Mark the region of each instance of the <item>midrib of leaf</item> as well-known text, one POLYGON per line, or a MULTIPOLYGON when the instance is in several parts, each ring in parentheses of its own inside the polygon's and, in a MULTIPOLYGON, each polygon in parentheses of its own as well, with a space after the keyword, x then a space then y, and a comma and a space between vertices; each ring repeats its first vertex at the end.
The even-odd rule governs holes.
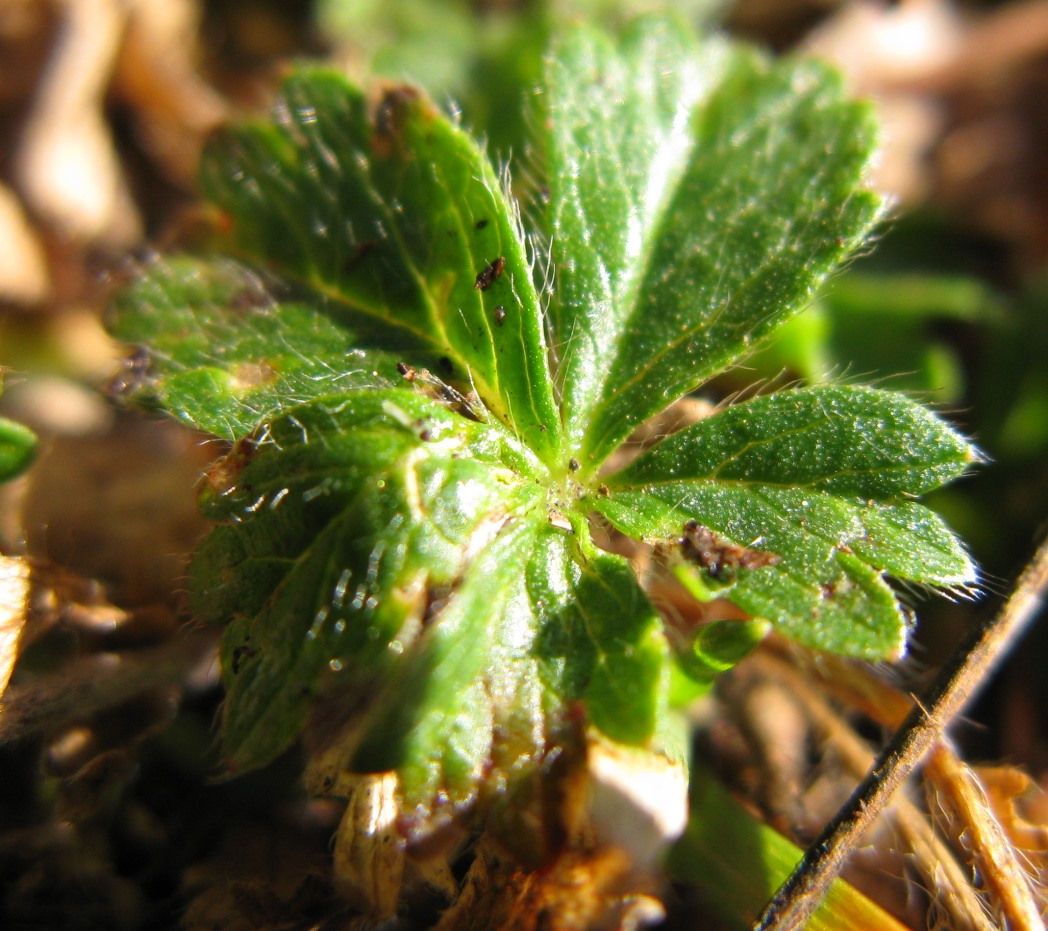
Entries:
MULTIPOLYGON (((449 339, 445 319, 447 313, 441 314, 437 308, 448 310, 450 302, 438 300, 415 262, 409 258, 407 263, 413 273, 413 277, 425 299, 432 330, 417 327, 397 316, 392 305, 374 305, 346 292, 335 283, 327 281, 317 269, 311 269, 312 274, 304 276, 283 264, 277 270, 284 281, 312 291, 321 297, 341 306, 352 313, 361 313, 390 328, 398 329, 415 337, 422 343, 431 345, 434 351, 451 358, 466 370, 472 388, 476 389, 485 404, 494 406, 494 402, 502 396, 498 378, 492 383, 486 381, 471 368, 449 339)), ((516 423, 511 396, 505 396, 508 426, 516 423)), ((257 263, 258 257, 241 250, 239 257, 250 264, 257 263)), ((494 330, 484 314, 479 314, 484 319, 489 339, 494 343, 494 330)), ((524 369, 529 386, 534 387, 531 369, 524 369)), ((402 238, 398 235, 395 240, 403 246, 402 238)), ((478 296, 478 305, 483 307, 483 300, 478 296)))
MULTIPOLYGON (((654 374, 670 355, 716 325, 748 298, 750 289, 796 247, 812 218, 799 227, 790 222, 782 224, 778 240, 768 244, 761 261, 740 281, 730 280, 730 290, 723 292, 725 275, 715 282, 707 309, 697 309, 696 323, 659 349, 642 368, 615 384, 614 396, 659 380, 654 374)), ((760 201, 753 200, 738 212, 717 218, 722 243, 726 243, 748 214, 778 203, 784 191, 791 194, 796 188, 796 177, 807 178, 806 187, 817 191, 835 167, 814 151, 808 160, 791 166, 791 173, 777 176, 780 185, 769 189, 766 175, 722 178, 722 183, 760 193, 760 201)), ((674 202, 692 167, 691 163, 678 173, 675 185, 662 202, 643 254, 644 264, 637 267, 629 294, 628 309, 616 338, 616 350, 612 358, 619 359, 629 351, 630 324, 646 315, 646 308, 641 301, 652 278, 652 261, 674 202)), ((781 98, 775 97, 755 107, 749 102, 749 117, 735 127, 727 140, 723 128, 714 138, 697 131, 689 153, 701 159, 707 149, 715 153, 724 148, 744 148, 762 133, 767 134, 777 111, 783 107, 781 98)), ((584 444, 600 462, 655 406, 650 404, 642 417, 608 418, 602 433, 589 432, 584 444)), ((665 404, 687 391, 694 389, 737 356, 735 347, 726 346, 704 359, 692 382, 679 383, 662 390, 665 404)), ((709 204, 724 200, 724 187, 706 190, 704 197, 709 204)), ((709 266, 724 269, 730 266, 722 247, 709 266)), ((804 301, 798 301, 793 308, 769 308, 767 318, 782 317, 782 310, 799 310, 804 301)), ((759 325, 745 339, 746 347, 763 334, 759 325)), ((838 141, 852 130, 851 124, 838 126, 838 141)), ((694 120, 699 126, 705 119, 703 101, 694 120)), ((674 275, 672 266, 664 270, 662 278, 674 275)), ((594 413, 593 424, 600 423, 599 410, 594 413)), ((609 371, 608 381, 615 377, 609 371)))
MULTIPOLYGON (((385 199, 379 195, 367 174, 350 154, 356 150, 356 145, 341 159, 331 152, 326 158, 320 140, 311 133, 304 140, 313 156, 308 163, 316 168, 320 188, 326 183, 332 190, 344 183, 342 175, 349 173, 357 185, 371 193, 371 205, 380 209, 386 221, 385 238, 395 235, 400 246, 400 257, 412 269, 414 282, 425 299, 430 312, 424 326, 413 325, 402 316, 395 315, 393 304, 376 305, 365 300, 362 295, 349 293, 313 262, 300 272, 291 262, 272 260, 234 241, 228 251, 250 265, 262 265, 278 275, 280 280, 318 294, 355 313, 362 313, 385 325, 411 334, 422 342, 443 350, 448 340, 435 340, 428 328, 439 323, 433 309, 433 302, 411 256, 402 240, 385 199)), ((297 176, 302 168, 297 162, 293 140, 268 124, 255 122, 247 125, 243 129, 262 133, 274 157, 279 153, 284 156, 278 169, 266 172, 265 183, 283 186, 285 196, 266 198, 267 209, 278 213, 283 221, 285 231, 299 243, 299 254, 308 255, 321 226, 325 237, 333 232, 317 216, 304 224, 301 217, 290 212, 291 205, 302 200, 289 179, 297 176)), ((335 256, 341 264, 352 256, 355 239, 346 238, 347 250, 335 256)), ((253 178, 248 183, 257 186, 258 180, 253 178)), ((225 177, 220 177, 219 185, 225 185, 225 177)), ((341 243, 343 238, 336 236, 335 243, 341 243)))
POLYGON ((618 339, 619 353, 602 360, 604 395, 594 410, 583 450, 584 465, 593 469, 633 427, 737 357, 751 342, 801 307, 815 284, 859 241, 876 214, 875 199, 858 187, 871 136, 868 111, 842 101, 838 87, 820 69, 794 64, 769 69, 752 57, 736 56, 728 77, 698 107, 693 160, 679 178, 669 208, 664 208, 650 237, 659 244, 618 339), (765 291, 752 293, 758 281, 765 291))
MULTIPOLYGON (((629 219, 629 237, 638 236, 641 244, 627 249, 625 270, 618 278, 618 289, 610 285, 612 279, 602 261, 603 277, 609 281, 609 292, 606 299, 610 306, 628 308, 622 316, 613 310, 611 316, 616 326, 607 328, 610 333, 606 347, 613 359, 624 351, 623 343, 630 321, 637 312, 638 299, 647 277, 655 249, 655 237, 642 235, 638 227, 659 228, 672 202, 673 189, 670 184, 670 157, 680 150, 685 155, 695 147, 691 144, 685 147, 667 146, 666 157, 657 157, 656 162, 666 164, 661 185, 655 184, 657 167, 653 165, 647 192, 640 202, 648 207, 639 220, 631 215, 629 219)), ((591 393, 591 399, 606 393, 606 380, 591 393)), ((671 140, 679 126, 676 118, 668 136, 671 140)), ((684 167, 682 162, 675 165, 678 176, 684 167)))
POLYGON ((538 303, 512 203, 481 150, 416 91, 393 87, 371 114, 362 94, 334 73, 308 70, 285 84, 279 129, 253 124, 222 136, 206 161, 202 180, 211 197, 236 217, 241 256, 270 266, 284 279, 331 303, 332 307, 375 322, 455 362, 455 377, 468 383, 462 390, 475 389, 492 415, 521 436, 548 465, 559 459, 560 432, 538 303), (496 297, 474 287, 474 279, 486 264, 504 257, 506 270, 494 285, 505 293, 509 320, 497 327, 491 316, 496 297))
MULTIPOLYGON (((717 471, 703 475, 690 475, 686 481, 695 484, 713 484, 737 487, 774 487, 798 489, 810 488, 814 491, 825 492, 822 486, 829 482, 848 476, 882 476, 886 474, 897 474, 902 475, 913 472, 913 465, 903 464, 893 467, 880 467, 865 469, 843 469, 824 473, 819 478, 808 481, 786 481, 778 482, 762 479, 724 478, 719 475, 720 471, 742 456, 749 449, 773 443, 776 438, 770 438, 763 441, 754 443, 723 461, 717 471)), ((652 488, 682 484, 683 479, 665 478, 643 481, 643 487, 652 488)), ((951 465, 953 460, 945 457, 939 460, 929 460, 927 465, 951 465)), ((794 431, 801 434, 806 431, 794 431)))
MULTIPOLYGON (((675 482, 669 481, 645 483, 644 490, 660 486, 667 487, 679 486, 681 491, 691 491, 713 486, 745 488, 749 491, 752 498, 765 504, 770 511, 781 518, 784 526, 796 525, 797 521, 774 495, 770 495, 764 490, 771 488, 801 489, 807 486, 745 481, 690 480, 686 482, 675 482)), ((798 529, 803 536, 821 540, 832 548, 840 545, 841 541, 839 537, 814 529, 809 525, 798 529)), ((678 523, 680 527, 693 515, 685 510, 681 510, 678 523)), ((791 572, 790 565, 778 566, 776 571, 791 572)), ((828 493, 812 489, 818 493, 833 497, 828 493)), ((669 508, 676 509, 663 499, 669 508)), ((804 577, 798 576, 799 581, 805 581, 804 577)), ((723 526, 714 529, 724 531, 723 526)), ((737 541, 744 544, 749 541, 737 541)))
POLYGON ((764 395, 727 408, 669 436, 606 481, 612 487, 658 487, 662 483, 715 481, 724 485, 755 483, 767 487, 811 488, 841 496, 884 501, 901 500, 927 492, 964 473, 979 454, 947 424, 903 395, 863 387, 823 386, 764 395))
MULTIPOLYGON (((227 705, 223 720, 223 735, 230 757, 241 766, 252 767, 266 762, 286 746, 289 738, 303 723, 309 707, 309 697, 315 685, 316 670, 305 670, 307 694, 303 695, 297 677, 290 673, 307 658, 302 655, 315 647, 315 639, 303 633, 309 629, 292 631, 267 647, 256 662, 246 662, 237 673, 223 661, 223 677, 227 691, 227 705)), ((301 585, 295 571, 308 568, 317 549, 326 547, 330 550, 329 569, 337 553, 330 541, 354 515, 352 508, 346 508, 331 518, 310 544, 291 560, 282 577, 267 598, 258 617, 251 617, 254 639, 262 644, 273 637, 268 629, 261 629, 265 639, 260 634, 259 616, 266 616, 269 605, 279 604, 287 589, 301 585)), ((236 626, 227 626, 223 640, 222 655, 241 632, 236 626)), ((382 651, 376 647, 372 661, 382 657, 382 651)), ((311 617, 315 616, 316 604, 310 605, 311 617)), ((277 634, 288 625, 278 625, 277 634)))
MULTIPOLYGON (((659 58, 641 54, 654 38, 666 39, 665 21, 653 26, 642 21, 624 43, 636 58, 619 58, 600 43, 600 37, 579 31, 572 39, 576 46, 588 45, 589 68, 601 70, 601 83, 592 86, 588 74, 577 86, 576 75, 555 73, 561 64, 554 58, 548 79, 555 102, 552 108, 587 114, 609 102, 603 92, 605 86, 623 89, 622 119, 628 120, 628 130, 620 129, 617 111, 575 127, 586 139, 570 138, 582 155, 567 154, 561 175, 572 179, 571 197, 562 203, 573 208, 570 215, 562 209, 554 214, 554 226, 566 219, 575 227, 576 247, 592 247, 594 233, 600 237, 604 223, 593 217, 580 192, 586 162, 600 154, 600 199, 613 192, 618 202, 627 204, 623 249, 606 257, 599 246, 591 248, 598 278, 585 282, 586 294, 571 293, 573 283, 568 281, 566 302, 575 309, 569 322, 562 316, 560 338, 567 347, 557 365, 568 438, 575 447, 581 442, 595 401, 606 392, 606 379, 594 380, 585 369, 590 363, 617 355, 631 313, 622 309, 634 307, 652 258, 653 240, 646 230, 659 226, 672 201, 674 184, 685 169, 694 141, 690 130, 693 106, 709 88, 716 66, 703 74, 694 60, 700 48, 675 36, 672 117, 666 121, 661 113, 649 115, 653 100, 659 103, 659 58), (630 159, 622 151, 640 138, 649 139, 643 184, 637 185, 630 159), (582 336, 595 346, 585 361, 576 364, 574 347, 580 338, 578 327, 586 327, 582 336)), ((715 63, 725 50, 710 40, 701 47, 702 54, 715 63)))
POLYGON ((516 577, 516 567, 543 526, 541 522, 526 519, 507 522, 491 543, 461 574, 453 597, 396 666, 385 689, 374 701, 364 736, 356 752, 356 762, 369 770, 395 768, 400 771, 407 820, 417 817, 415 807, 436 810, 459 806, 478 790, 483 760, 490 753, 492 718, 491 700, 478 702, 472 691, 485 679, 498 677, 490 663, 497 624, 511 595, 510 581, 516 577), (466 762, 470 772, 455 774, 456 765, 466 762), (471 730, 476 732, 471 740, 462 735, 471 730), (491 586, 492 577, 502 584, 491 586), (454 729, 457 739, 449 739, 454 729))

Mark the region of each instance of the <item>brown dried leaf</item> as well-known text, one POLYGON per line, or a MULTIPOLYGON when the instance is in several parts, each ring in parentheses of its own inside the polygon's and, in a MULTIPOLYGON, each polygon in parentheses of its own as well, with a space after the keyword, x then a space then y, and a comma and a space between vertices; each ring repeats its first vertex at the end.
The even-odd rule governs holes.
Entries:
POLYGON ((588 931, 615 931, 641 927, 661 921, 665 913, 658 899, 631 886, 634 874, 630 857, 618 848, 575 849, 560 857, 548 870, 524 871, 498 853, 492 844, 481 840, 461 895, 442 917, 435 931, 588 931))
POLYGON ((191 0, 136 0, 131 6, 127 29, 117 58, 112 91, 131 105, 139 132, 147 149, 160 164, 167 177, 186 187, 194 186, 201 147, 205 137, 228 115, 225 103, 200 77, 196 65, 199 5, 191 0))

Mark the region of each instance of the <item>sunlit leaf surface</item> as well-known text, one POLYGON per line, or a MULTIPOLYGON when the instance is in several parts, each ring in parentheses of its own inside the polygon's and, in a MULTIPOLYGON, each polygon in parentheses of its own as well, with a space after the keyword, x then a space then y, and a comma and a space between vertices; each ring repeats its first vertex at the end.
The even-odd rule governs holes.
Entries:
POLYGON ((191 604, 199 618, 224 625, 224 748, 233 770, 263 765, 289 746, 312 720, 315 733, 339 735, 346 767, 357 772, 396 771, 403 832, 422 840, 487 798, 503 825, 514 825, 513 799, 536 799, 545 764, 587 728, 646 752, 668 752, 669 704, 705 687, 704 673, 736 663, 773 625, 806 645, 880 659, 902 653, 909 624, 888 577, 948 588, 974 582, 972 563, 944 522, 913 499, 961 475, 977 455, 946 423, 900 394, 853 387, 801 389, 739 403, 669 436, 611 475, 605 461, 636 426, 722 369, 797 309, 870 230, 880 207, 864 184, 873 136, 869 107, 845 100, 836 76, 811 62, 773 63, 724 42, 694 39, 677 22, 648 18, 616 39, 579 27, 553 47, 536 123, 549 188, 543 215, 518 209, 480 145, 415 89, 389 86, 367 95, 334 73, 306 69, 291 76, 272 118, 232 126, 210 144, 202 184, 219 217, 215 252, 156 260, 118 301, 113 332, 139 347, 122 379, 128 395, 232 442, 205 482, 202 506, 218 524, 193 558, 191 604), (626 559, 600 550, 590 535, 594 513, 627 535, 651 542, 699 597, 725 597, 762 621, 683 646, 670 637, 626 559), (528 240, 520 216, 544 220, 543 234, 528 240), (552 267, 531 254, 544 235, 552 245, 552 267))

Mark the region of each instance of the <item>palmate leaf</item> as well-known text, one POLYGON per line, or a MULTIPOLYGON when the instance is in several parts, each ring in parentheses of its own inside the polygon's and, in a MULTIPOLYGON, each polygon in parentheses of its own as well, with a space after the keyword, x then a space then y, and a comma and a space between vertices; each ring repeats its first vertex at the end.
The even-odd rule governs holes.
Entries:
POLYGON ((739 574, 726 597, 753 614, 773 620, 795 639, 818 648, 873 658, 900 655, 905 645, 906 624, 894 596, 881 577, 884 571, 900 579, 944 586, 972 585, 976 569, 952 533, 934 513, 904 497, 924 493, 962 474, 977 458, 972 446, 931 413, 900 394, 866 388, 831 386, 782 392, 733 406, 667 438, 620 472, 605 478, 609 496, 596 499, 597 508, 624 532, 654 540, 679 537, 686 522, 693 519, 723 537, 724 543, 774 555, 774 562, 739 574))
POLYGON ((234 127, 207 149, 202 172, 205 193, 231 216, 233 241, 247 255, 281 277, 346 310, 394 328, 452 362, 450 375, 472 382, 490 411, 548 460, 557 451, 559 430, 544 345, 539 303, 516 218, 491 165, 475 142, 412 88, 392 88, 370 105, 363 94, 332 72, 306 71, 286 81, 277 121, 234 127))
POLYGON ((337 302, 264 273, 234 259, 178 256, 153 263, 146 275, 118 296, 112 331, 123 341, 149 347, 148 358, 134 358, 124 378, 126 391, 139 403, 164 409, 189 425, 233 441, 247 436, 267 416, 311 399, 360 388, 387 387, 401 380, 396 367, 408 352, 420 364, 438 365, 439 360, 409 333, 384 327, 360 315, 346 312, 337 302))
POLYGON ((772 65, 753 55, 727 51, 716 41, 695 45, 673 22, 642 20, 617 48, 600 33, 580 29, 565 38, 550 61, 547 156, 550 174, 550 230, 558 273, 554 311, 567 432, 585 469, 594 468, 639 424, 722 369, 804 305, 820 281, 867 236, 879 213, 879 199, 861 186, 873 143, 874 123, 870 107, 843 99, 838 78, 814 62, 787 61, 772 65))
POLYGON ((655 730, 657 698, 664 693, 665 649, 655 613, 623 559, 596 551, 580 562, 575 535, 548 523, 544 490, 521 476, 537 470, 534 458, 503 427, 477 423, 403 388, 338 395, 299 407, 269 423, 250 456, 237 448, 222 479, 205 501, 210 516, 235 520, 216 529, 194 557, 190 579, 195 611, 205 619, 231 620, 223 641, 223 673, 228 693, 222 733, 231 765, 242 770, 269 761, 296 737, 318 695, 336 693, 350 708, 371 694, 351 765, 359 771, 399 770, 408 828, 422 833, 477 798, 501 744, 509 773, 544 750, 547 714, 556 719, 558 703, 595 698, 594 723, 616 739, 643 744, 655 730), (526 698, 544 680, 548 696, 526 698))
POLYGON ((942 421, 900 395, 857 388, 797 390, 731 407, 660 442, 614 475, 600 473, 608 456, 636 425, 716 372, 794 310, 870 228, 879 207, 863 183, 872 137, 868 108, 844 101, 837 79, 810 62, 774 65, 722 42, 695 43, 676 23, 645 19, 617 43, 584 27, 570 32, 553 51, 543 100, 554 287, 540 295, 515 209, 482 149, 415 90, 388 87, 369 97, 333 73, 307 69, 289 79, 273 119, 225 130, 207 150, 203 186, 223 217, 228 255, 160 260, 119 300, 113 330, 146 348, 125 379, 132 396, 235 443, 205 483, 204 509, 219 524, 194 556, 189 582, 195 614, 226 627, 222 650, 225 748, 232 768, 260 766, 288 747, 308 721, 335 720, 346 766, 358 772, 396 770, 405 832, 422 839, 488 794, 511 826, 507 799, 538 797, 532 784, 561 741, 580 740, 580 719, 613 740, 657 752, 667 750, 671 653, 661 620, 624 559, 598 549, 589 535, 594 510, 632 536, 674 548, 690 521, 732 559, 695 568, 711 589, 809 645, 872 658, 899 654, 908 624, 885 577, 957 587, 973 581, 972 563, 940 519, 911 499, 961 474, 975 455, 942 421))
POLYGON ((250 767, 269 760, 297 735, 327 668, 346 669, 346 679, 363 676, 368 685, 389 671, 394 660, 412 645, 434 604, 449 596, 483 538, 496 536, 504 524, 522 520, 545 503, 542 495, 518 476, 528 457, 504 431, 462 418, 440 404, 401 388, 336 396, 299 407, 268 424, 256 450, 229 485, 215 488, 206 505, 211 516, 235 521, 217 528, 195 555, 190 579, 195 609, 204 619, 231 620, 223 645, 223 669, 230 695, 223 724, 227 751, 236 767, 250 767))

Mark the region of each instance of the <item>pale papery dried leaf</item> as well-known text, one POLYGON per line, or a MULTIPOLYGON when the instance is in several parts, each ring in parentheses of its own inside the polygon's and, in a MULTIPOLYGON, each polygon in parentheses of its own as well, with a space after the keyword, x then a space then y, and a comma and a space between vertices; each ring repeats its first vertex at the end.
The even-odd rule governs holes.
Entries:
POLYGON ((336 887, 346 899, 360 908, 362 914, 381 920, 390 919, 396 912, 400 897, 405 865, 405 844, 397 829, 398 810, 396 773, 356 776, 348 790, 347 805, 334 840, 334 871, 336 887))
POLYGON ((125 6, 117 0, 99 0, 90 4, 74 0, 63 0, 59 5, 63 21, 15 156, 15 173, 28 205, 63 235, 77 240, 103 240, 115 246, 129 246, 140 240, 141 228, 104 115, 105 97, 126 16, 125 6))
POLYGON ((29 606, 30 586, 29 564, 22 558, 0 556, 0 697, 6 692, 16 662, 21 650, 21 643, 29 606))
POLYGON ((42 245, 27 217, 21 204, 8 186, 0 184, 0 240, 5 244, 0 253, 0 300, 26 305, 38 304, 47 297, 50 289, 49 273, 42 245))

